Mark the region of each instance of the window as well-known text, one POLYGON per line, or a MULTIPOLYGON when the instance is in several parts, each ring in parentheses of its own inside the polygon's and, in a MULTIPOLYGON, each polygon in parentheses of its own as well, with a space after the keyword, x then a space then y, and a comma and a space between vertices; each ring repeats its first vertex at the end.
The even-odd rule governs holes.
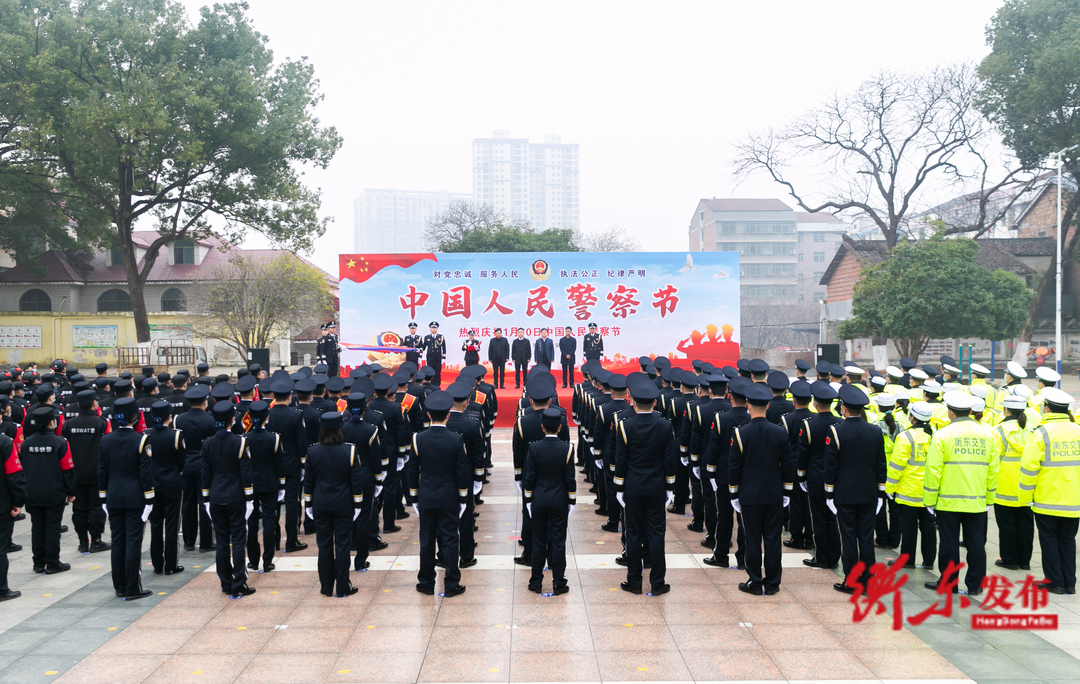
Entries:
POLYGON ((815 271, 813 274, 813 278, 815 283, 820 283, 821 280, 824 275, 824 271, 815 271))
POLYGON ((798 243, 802 243, 803 242, 804 234, 800 233, 799 235, 798 233, 798 243))
POLYGON ((173 244, 174 260, 174 265, 183 265, 188 264, 192 265, 195 263, 194 242, 187 240, 178 240, 173 244))
POLYGON ((704 213, 702 210, 700 213, 700 219, 703 223, 704 219, 704 213))
POLYGON ((825 234, 821 232, 815 232, 814 235, 814 242, 821 243, 825 242, 825 234))
POLYGON ((99 296, 98 301, 98 312, 115 312, 132 311, 131 299, 128 293, 122 290, 114 289, 106 292, 99 296))
POLYGON ((805 256, 801 253, 799 253, 798 256, 798 262, 801 263, 803 262, 803 257, 805 256))
POLYGON ((722 222, 721 227, 721 234, 734 234, 736 231, 736 222, 722 222))
POLYGON ((122 255, 120 249, 113 249, 110 253, 110 266, 122 266, 122 255))
POLYGON ((186 298, 184 294, 180 289, 174 288, 169 288, 162 294, 161 301, 161 311, 186 311, 186 298))
POLYGON ((52 311, 51 298, 47 293, 39 289, 27 290, 20 298, 19 303, 19 310, 24 312, 45 311, 52 311))
POLYGON ((825 259, 825 252, 814 252, 813 259, 814 263, 824 263, 825 259))

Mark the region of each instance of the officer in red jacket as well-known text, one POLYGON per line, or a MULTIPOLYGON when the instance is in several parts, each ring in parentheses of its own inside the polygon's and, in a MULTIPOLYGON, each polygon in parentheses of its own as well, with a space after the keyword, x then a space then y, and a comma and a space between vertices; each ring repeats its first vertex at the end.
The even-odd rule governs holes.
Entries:
POLYGON ((4 466, 4 476, 0 480, 0 602, 20 597, 22 592, 11 590, 8 585, 8 565, 7 554, 2 551, 10 545, 15 518, 19 513, 26 500, 25 476, 13 440, 6 435, 0 433, 0 459, 4 466))

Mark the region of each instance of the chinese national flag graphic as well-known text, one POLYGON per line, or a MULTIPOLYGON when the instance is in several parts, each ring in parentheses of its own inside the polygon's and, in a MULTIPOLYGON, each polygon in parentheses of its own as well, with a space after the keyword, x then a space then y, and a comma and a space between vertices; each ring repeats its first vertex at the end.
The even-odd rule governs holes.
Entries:
POLYGON ((358 283, 365 282, 381 270, 389 266, 398 266, 402 268, 407 268, 423 260, 438 261, 435 253, 404 253, 402 254, 381 254, 373 255, 343 254, 339 255, 339 280, 351 280, 358 283))

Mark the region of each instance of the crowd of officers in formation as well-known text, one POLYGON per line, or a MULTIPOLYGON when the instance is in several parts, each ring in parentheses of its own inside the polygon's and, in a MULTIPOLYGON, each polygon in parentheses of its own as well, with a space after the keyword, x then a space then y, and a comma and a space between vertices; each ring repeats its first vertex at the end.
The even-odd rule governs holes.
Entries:
MULTIPOLYGON (((988 384, 989 370, 975 363, 967 385, 953 359, 942 356, 940 368, 918 367, 908 359, 882 373, 821 362, 814 369, 798 360, 795 379, 756 358, 721 368, 696 360, 681 369, 664 357, 640 357, 641 371, 624 375, 606 370, 591 344, 569 407, 579 430, 574 445, 548 364, 527 368, 512 438, 515 480, 522 495, 521 553, 513 562, 531 568, 528 589, 542 593, 545 567, 550 570, 554 595, 568 592, 565 550, 568 520, 576 501, 576 468, 582 468, 607 532, 621 533, 625 591, 642 594, 647 568, 650 595, 671 591, 665 580, 665 512, 692 516, 688 529, 706 533, 707 565, 746 570, 740 590, 757 595, 775 595, 781 582, 781 546, 815 550, 806 566, 832 569, 842 560, 845 578, 864 580, 878 548, 900 549, 910 567, 947 567, 966 545, 966 593, 979 594, 986 571, 987 506, 994 504, 1003 568, 1029 569, 1036 526, 1043 556, 1044 587, 1054 593, 1075 593, 1075 540, 1080 514, 1080 432, 1054 370, 1038 368, 1036 391, 1023 384, 1027 372, 1010 362, 1002 388, 988 384), (860 560, 864 576, 851 577, 860 560)), ((408 504, 419 518, 420 556, 417 591, 434 595, 437 567, 444 568, 444 596, 462 594, 461 569, 475 565, 477 505, 491 468, 491 433, 498 411, 495 385, 485 382, 486 367, 472 362, 445 390, 438 386, 438 368, 408 360, 394 371, 366 363, 345 377, 328 377, 326 365, 268 374, 256 365, 238 372, 236 383, 200 364, 194 379, 186 372, 111 376, 103 363, 93 379, 57 360, 47 373, 13 368, 0 383, 0 457, 5 467, 0 496, 0 547, 13 552, 12 532, 24 506, 30 517, 34 572, 54 574, 71 568, 60 559, 61 516, 69 503, 81 554, 111 550, 113 588, 125 601, 145 597, 140 562, 145 522, 150 521, 152 568, 157 575, 183 572, 176 559, 181 536, 186 550, 214 551, 222 591, 233 599, 252 594, 247 571, 272 572, 277 553, 304 550, 299 534, 316 534, 321 593, 344 598, 356 592, 349 573, 369 568, 368 552, 388 547, 379 534, 398 532, 408 504), (112 541, 102 538, 108 520, 112 541)), ((0 553, 0 601, 21 595, 8 587, 6 553, 0 553)), ((837 591, 852 592, 851 582, 837 582, 837 591)))

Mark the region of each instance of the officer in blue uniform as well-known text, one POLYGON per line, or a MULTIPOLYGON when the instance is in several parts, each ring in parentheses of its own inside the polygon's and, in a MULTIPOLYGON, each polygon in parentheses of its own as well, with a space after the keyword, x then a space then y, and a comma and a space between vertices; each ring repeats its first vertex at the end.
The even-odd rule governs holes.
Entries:
POLYGON ((442 335, 438 333, 439 325, 438 321, 431 321, 429 325, 430 334, 426 335, 423 340, 423 348, 425 352, 426 365, 434 369, 435 374, 431 382, 438 387, 441 383, 441 372, 443 360, 446 354, 446 346, 445 339, 442 335))
POLYGON ((415 321, 408 324, 409 334, 403 337, 402 342, 402 346, 412 350, 406 352, 406 361, 419 364, 420 355, 420 351, 423 347, 423 338, 417 334, 417 325, 415 321))
POLYGON ((538 593, 542 592, 543 570, 547 561, 552 573, 553 591, 556 595, 568 593, 568 583, 565 576, 566 558, 565 548, 568 516, 572 512, 576 498, 576 479, 574 471, 574 447, 559 439, 558 434, 564 415, 557 409, 549 408, 540 413, 544 438, 529 445, 523 486, 527 509, 533 521, 534 536, 531 575, 528 586, 529 590, 538 593))
POLYGON ((236 599, 255 593, 255 589, 248 586, 246 580, 248 575, 245 565, 247 521, 253 511, 253 476, 250 457, 246 448, 246 438, 233 434, 230 430, 235 414, 234 406, 226 401, 216 403, 211 413, 217 430, 214 436, 202 443, 202 489, 204 505, 212 520, 217 539, 216 568, 223 592, 236 599))

